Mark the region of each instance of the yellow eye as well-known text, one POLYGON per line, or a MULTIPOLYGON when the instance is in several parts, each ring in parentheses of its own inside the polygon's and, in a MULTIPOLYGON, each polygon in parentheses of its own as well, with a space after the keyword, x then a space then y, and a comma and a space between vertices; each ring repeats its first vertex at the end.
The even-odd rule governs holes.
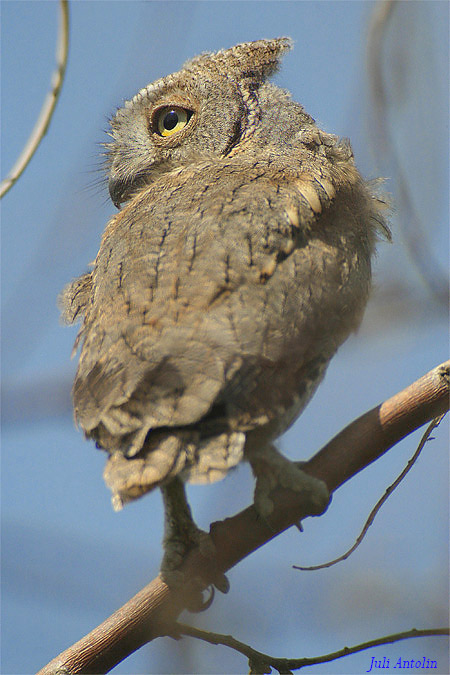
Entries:
POLYGON ((170 136, 182 130, 188 123, 193 113, 187 109, 175 106, 167 106, 155 111, 153 126, 154 130, 160 135, 164 137, 170 136))

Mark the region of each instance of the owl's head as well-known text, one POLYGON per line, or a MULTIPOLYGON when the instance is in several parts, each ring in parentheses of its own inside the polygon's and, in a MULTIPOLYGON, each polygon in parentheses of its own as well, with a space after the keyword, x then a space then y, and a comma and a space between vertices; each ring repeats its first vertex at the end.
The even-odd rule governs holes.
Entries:
MULTIPOLYGON (((251 147, 264 125, 264 107, 261 103, 260 91, 270 92, 275 102, 288 102, 288 93, 264 82, 276 70, 283 53, 291 47, 291 40, 284 38, 244 43, 215 53, 205 53, 187 62, 180 71, 156 81, 141 90, 117 112, 110 122, 112 142, 108 144, 109 174, 109 191, 114 204, 118 206, 129 199, 140 188, 149 184, 162 173, 212 157, 225 157, 251 147)), ((301 105, 293 104, 301 111, 301 105)))

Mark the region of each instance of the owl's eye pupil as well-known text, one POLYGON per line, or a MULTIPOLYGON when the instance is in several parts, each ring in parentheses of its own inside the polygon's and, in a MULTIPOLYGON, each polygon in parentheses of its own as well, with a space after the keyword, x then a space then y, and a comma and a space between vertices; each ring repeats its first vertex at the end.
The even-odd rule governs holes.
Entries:
POLYGON ((176 111, 174 110, 170 110, 164 117, 163 121, 163 125, 166 130, 171 130, 175 128, 178 123, 178 115, 176 111))

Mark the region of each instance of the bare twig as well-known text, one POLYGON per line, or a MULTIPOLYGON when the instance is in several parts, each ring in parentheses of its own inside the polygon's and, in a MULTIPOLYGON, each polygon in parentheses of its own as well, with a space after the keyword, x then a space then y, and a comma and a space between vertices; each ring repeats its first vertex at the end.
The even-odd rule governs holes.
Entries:
POLYGON ((426 629, 413 629, 379 638, 351 647, 346 647, 332 653, 315 657, 308 657, 288 659, 275 657, 258 651, 246 644, 237 640, 230 635, 224 635, 203 630, 181 623, 177 622, 175 627, 179 635, 185 635, 196 638, 215 645, 222 645, 231 648, 247 657, 251 664, 256 664, 259 669, 254 672, 271 673, 270 668, 274 668, 281 674, 286 674, 304 667, 332 661, 362 651, 375 647, 406 639, 421 637, 440 636, 447 636, 450 632, 450 628, 426 629))
POLYGON ((4 196, 16 182, 23 172, 31 160, 47 130, 62 88, 67 63, 69 43, 69 17, 68 0, 60 0, 60 26, 58 36, 56 55, 57 67, 52 76, 51 83, 51 89, 46 96, 37 121, 33 130, 28 140, 19 157, 7 176, 0 184, 0 199, 4 196))
POLYGON ((363 540, 368 530, 382 506, 386 501, 395 489, 402 481, 413 466, 418 458, 425 444, 430 438, 431 433, 440 423, 444 416, 442 415, 432 420, 424 433, 418 446, 414 454, 410 459, 405 467, 396 479, 386 490, 384 494, 378 501, 370 513, 361 532, 352 546, 342 555, 328 562, 312 566, 301 566, 293 565, 293 568, 303 571, 314 571, 330 567, 340 562, 345 560, 353 553, 363 540))
POLYGON ((370 82, 373 123, 369 126, 373 139, 373 146, 379 158, 389 157, 396 178, 398 190, 398 203, 402 205, 398 211, 404 215, 400 224, 409 255, 423 281, 439 304, 448 306, 448 278, 438 264, 429 245, 421 219, 414 206, 410 189, 390 132, 387 110, 387 98, 385 82, 383 74, 383 56, 385 52, 384 42, 389 25, 399 4, 396 0, 378 0, 374 7, 369 27, 367 42, 367 68, 370 82), (404 223, 408 223, 407 228, 404 223))
MULTIPOLYGON (((331 493, 391 448, 404 437, 430 420, 445 413, 449 407, 449 361, 437 367, 408 387, 350 424, 302 467, 308 473, 325 481, 331 493)), ((173 632, 173 622, 187 603, 182 591, 169 589, 161 578, 157 577, 97 628, 62 653, 41 670, 39 675, 55 675, 59 673, 105 673, 135 650, 156 637, 173 632)), ((279 533, 306 516, 299 495, 290 491, 280 490, 271 494, 274 505, 270 528, 251 506, 233 517, 211 525, 211 534, 216 550, 216 569, 211 570, 211 560, 204 557, 199 549, 191 550, 182 567, 185 580, 201 577, 207 587, 218 570, 226 571, 279 533)))

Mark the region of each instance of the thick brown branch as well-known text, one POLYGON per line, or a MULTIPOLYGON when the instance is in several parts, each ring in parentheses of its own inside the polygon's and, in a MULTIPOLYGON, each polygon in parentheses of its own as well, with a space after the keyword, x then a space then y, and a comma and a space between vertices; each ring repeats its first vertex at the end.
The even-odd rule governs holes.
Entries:
MULTIPOLYGON (((331 492, 382 455, 408 434, 449 409, 449 361, 437 367, 408 387, 350 424, 301 468, 325 482, 331 492)), ((103 623, 53 660, 40 671, 39 675, 54 675, 58 673, 104 673, 143 644, 171 631, 170 625, 186 605, 186 598, 179 592, 171 591, 158 576, 103 623)), ((225 572, 260 546, 305 516, 299 496, 286 490, 273 495, 275 508, 271 521, 272 530, 258 517, 252 506, 232 517, 211 526, 211 532, 217 552, 217 566, 225 572)), ((187 579, 201 575, 207 586, 212 577, 210 564, 197 549, 189 554, 182 569, 187 579)))
POLYGON ((403 438, 434 418, 447 412, 449 408, 449 360, 429 372, 414 383, 356 420, 348 426, 312 458, 305 469, 326 482, 331 492, 344 483, 383 454, 403 438))

